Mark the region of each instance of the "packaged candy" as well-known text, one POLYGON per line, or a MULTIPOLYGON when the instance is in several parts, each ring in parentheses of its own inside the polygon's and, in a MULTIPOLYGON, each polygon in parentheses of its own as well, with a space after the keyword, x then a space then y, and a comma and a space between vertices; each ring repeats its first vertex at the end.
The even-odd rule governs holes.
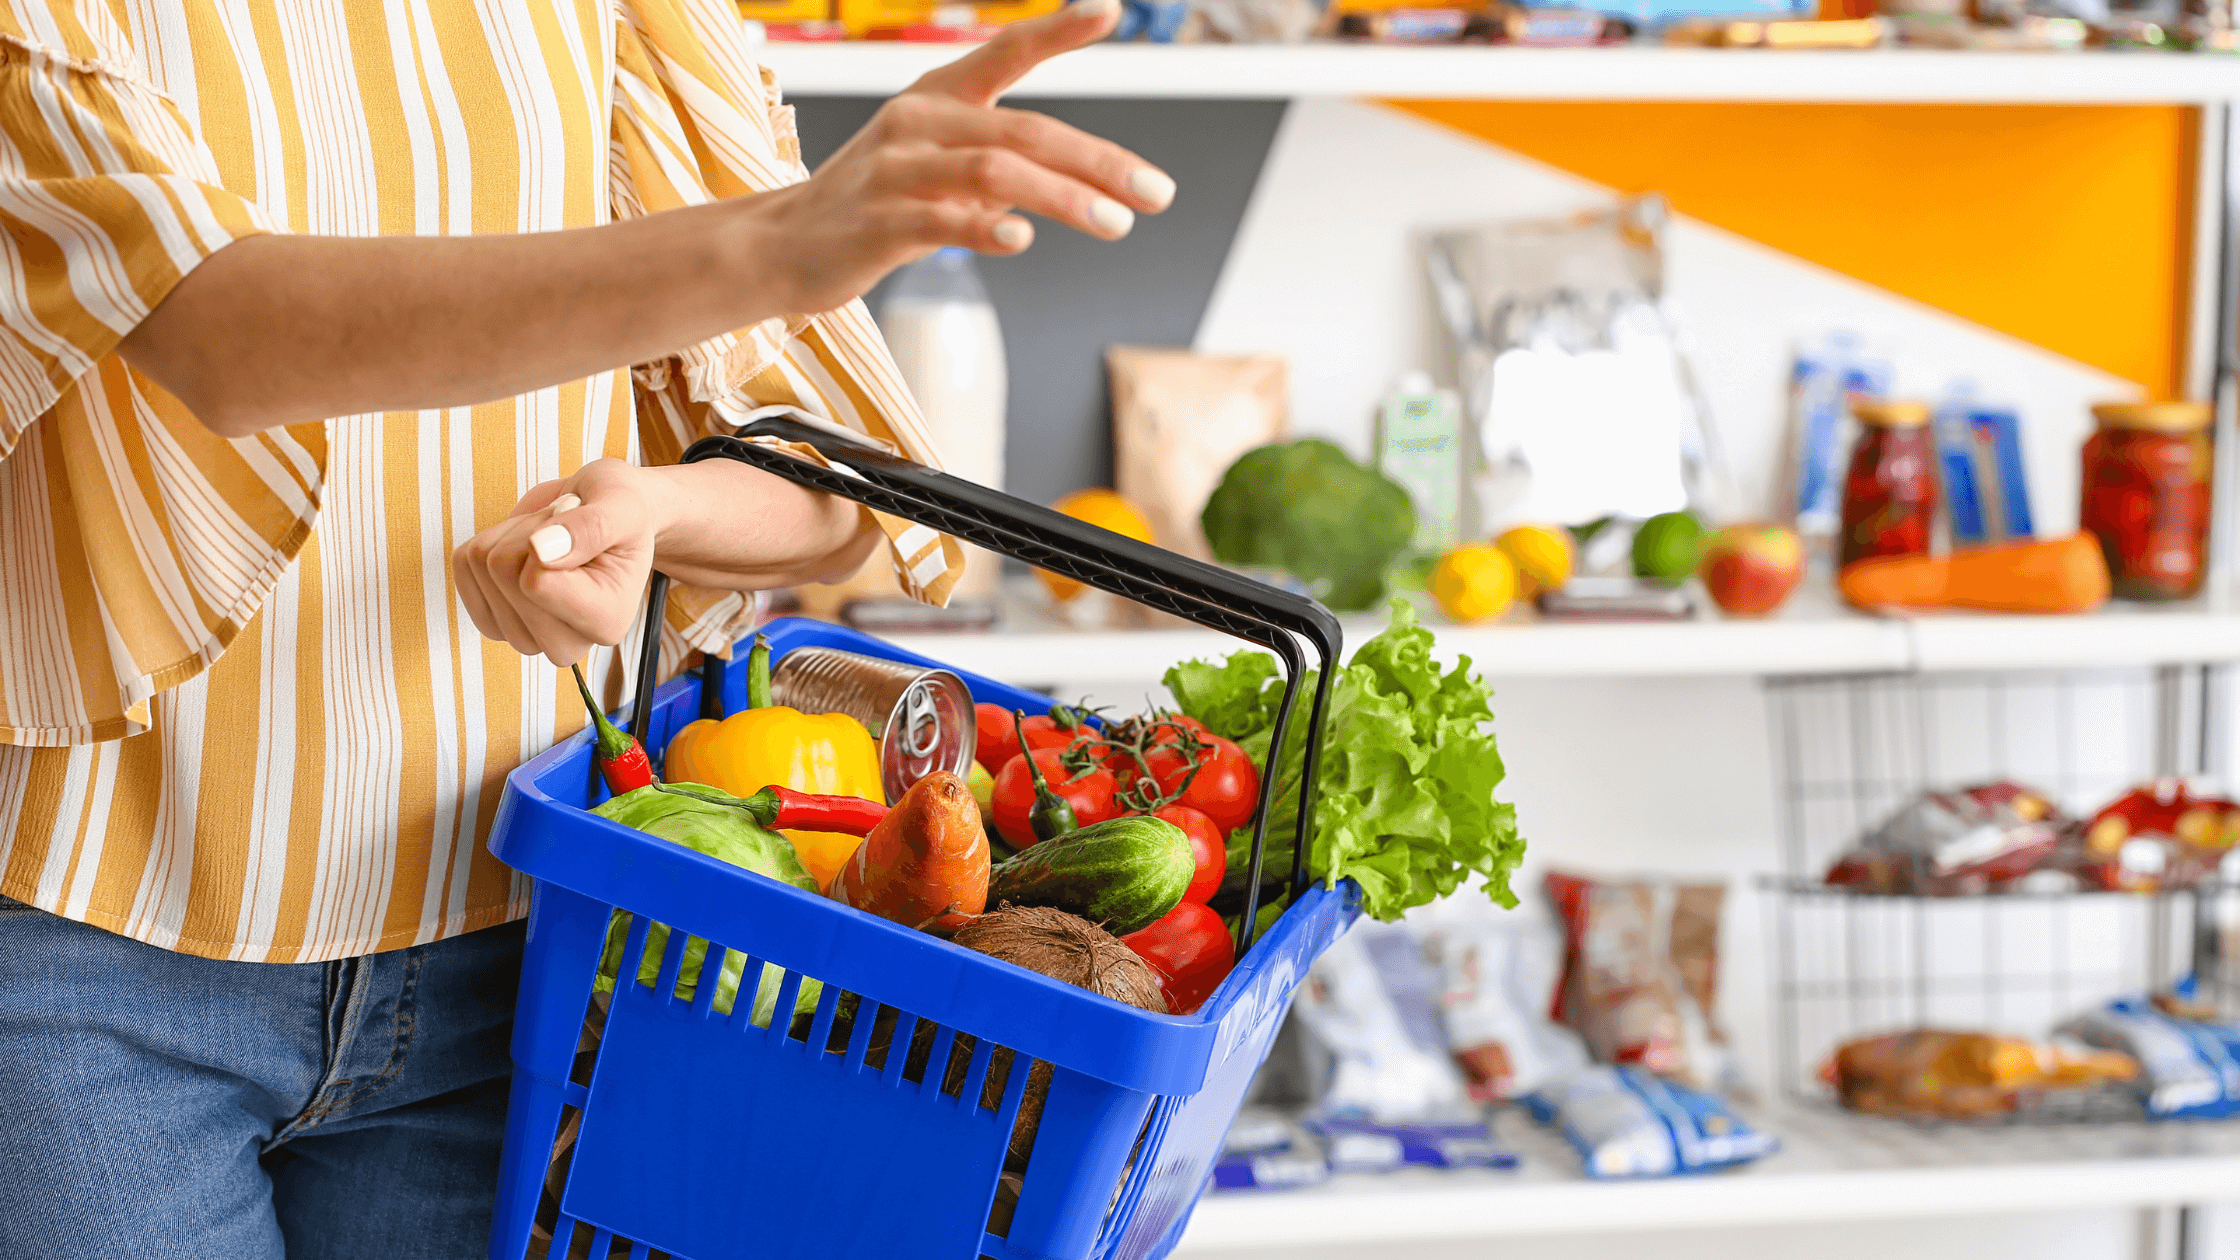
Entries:
POLYGON ((1443 974, 1442 1014, 1449 1048, 1468 1083, 1469 1096, 1480 1102, 1507 1101, 1588 1066, 1589 1058, 1578 1033, 1549 1019, 1564 960, 1562 938, 1553 925, 1515 911, 1473 917, 1434 928, 1425 944, 1443 974))
POLYGON ((1831 866, 1825 878, 1828 885, 1889 894, 1955 895, 2002 889, 2015 884, 2056 854, 2067 822, 2049 796, 2009 779, 1960 789, 1924 793, 1874 829, 1831 866))
POLYGON ((1715 1096, 1670 1083, 1636 1067, 1595 1066, 1525 1096, 1523 1102, 1537 1121, 1556 1127, 1579 1154, 1588 1176, 1598 1178, 1655 1177, 1701 1173, 1752 1161, 1779 1150, 1779 1139, 1752 1128, 1715 1096))
POLYGON ((2090 1045, 2133 1058, 2137 1067, 2135 1087, 2149 1115, 2157 1119, 2222 1117, 2240 1113, 2240 1025, 2187 1017, 2197 1013, 2177 995, 2157 995, 2152 998, 2122 998, 2077 1017, 2062 1026, 2060 1033, 2090 1045))
POLYGON ((2240 839, 2240 806, 2225 797, 2198 793, 2185 779, 2163 778, 2131 790, 2100 810, 2082 829, 2081 864, 2088 882, 2105 890, 2141 892, 2190 888, 2219 870, 2240 839))
POLYGON ((1821 1073, 1845 1107, 1867 1113, 1925 1119, 1971 1119, 2010 1114, 2047 1095, 2131 1081, 2138 1075, 2139 1063, 2126 1054, 2094 1049, 2038 1044, 2023 1039, 1973 1032, 1917 1030, 1852 1041, 1840 1047, 1821 1073))
POLYGON ((1685 884, 1659 880, 1608 881, 1551 872, 1544 884, 1567 926, 1564 973, 1554 1009, 1555 1017, 1579 1033, 1597 1061, 1636 1066, 1699 1088, 1731 1090, 1740 1084, 1725 1035, 1714 1019, 1719 925, 1725 889, 1722 884, 1685 884))
POLYGON ((1308 1129, 1332 1143, 1334 1165, 1339 1142, 1350 1137, 1373 1137, 1392 1141, 1402 1164, 1444 1168, 1513 1168, 1518 1162, 1518 1156, 1497 1144, 1488 1125, 1475 1122, 1384 1124, 1353 1118, 1320 1118, 1307 1121, 1308 1129))

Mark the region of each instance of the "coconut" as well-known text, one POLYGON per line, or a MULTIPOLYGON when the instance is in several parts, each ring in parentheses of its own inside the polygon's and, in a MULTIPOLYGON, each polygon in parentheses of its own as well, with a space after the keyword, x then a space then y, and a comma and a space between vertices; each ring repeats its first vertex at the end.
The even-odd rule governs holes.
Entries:
MULTIPOLYGON (((951 939, 960 945, 1148 1011, 1165 1014, 1168 1008, 1156 974, 1146 962, 1110 933, 1078 916, 1049 907, 1017 907, 1006 904, 959 927, 951 939)), ((1006 1167, 1016 1172, 1024 1169, 1048 1092, 1052 1067, 1038 1060, 1031 1067, 1010 1141, 1006 1167)), ((980 1104, 994 1110, 1000 1106, 1013 1061, 1012 1051, 999 1047, 992 1055, 980 1104)), ((945 1073, 944 1086, 950 1092, 961 1091, 973 1048, 973 1038, 959 1034, 945 1073)))

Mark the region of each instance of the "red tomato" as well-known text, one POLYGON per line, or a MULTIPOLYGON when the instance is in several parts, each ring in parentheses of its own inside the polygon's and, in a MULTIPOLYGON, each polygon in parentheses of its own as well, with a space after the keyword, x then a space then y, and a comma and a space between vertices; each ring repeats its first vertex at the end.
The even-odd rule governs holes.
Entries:
POLYGON ((1207 906, 1187 900, 1153 924, 1119 939, 1148 963, 1159 976, 1172 1014, 1189 1014, 1200 1006, 1232 969, 1234 958, 1233 942, 1222 918, 1207 906))
POLYGON ((1184 901, 1207 904, 1222 884, 1226 863, 1226 837, 1202 812, 1187 805, 1175 804, 1158 809, 1154 816, 1174 824, 1189 838, 1195 866, 1193 876, 1184 895, 1184 901))
MULTIPOLYGON (((1248 823, 1257 808, 1260 781, 1252 760, 1233 742, 1218 736, 1200 736, 1206 746, 1196 756, 1198 768, 1179 800, 1206 815, 1224 835, 1248 823)), ((1191 772, 1192 761, 1176 746, 1156 748, 1145 759, 1162 794, 1173 794, 1191 772)))
MULTIPOLYGON (((1041 748, 1032 753, 1053 793, 1071 807, 1081 828, 1118 816, 1119 808, 1113 800, 1117 785, 1110 772, 1094 765, 1075 776, 1062 764, 1063 748, 1041 748)), ((1022 849, 1036 842, 1029 818, 1036 799, 1035 786, 1025 755, 1014 756, 996 776, 991 812, 998 832, 1012 846, 1022 849)))
POLYGON ((1210 740, 1215 734, 1199 720, 1186 714, 1173 713, 1159 718, 1151 724, 1150 739, 1155 744, 1181 741, 1185 732, 1201 741, 1210 740))
POLYGON ((1064 748, 1080 739, 1095 735, 1094 728, 1086 725, 1067 727, 1049 714, 1030 715, 1015 727, 1013 711, 998 705, 982 703, 975 706, 977 729, 975 759, 993 775, 1021 752, 1017 733, 1023 729, 1028 746, 1035 748, 1064 748))

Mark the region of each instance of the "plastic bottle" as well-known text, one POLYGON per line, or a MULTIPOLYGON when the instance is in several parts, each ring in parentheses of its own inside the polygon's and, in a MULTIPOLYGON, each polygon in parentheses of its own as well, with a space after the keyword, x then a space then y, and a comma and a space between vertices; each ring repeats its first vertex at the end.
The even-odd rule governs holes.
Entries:
MULTIPOLYGON (((1003 485, 1007 375, 1000 323, 967 249, 948 246, 902 269, 879 313, 878 321, 902 376, 919 403, 947 472, 995 488, 1003 485)), ((968 547, 967 573, 956 594, 974 598, 992 598, 1000 570, 996 556, 968 547)))

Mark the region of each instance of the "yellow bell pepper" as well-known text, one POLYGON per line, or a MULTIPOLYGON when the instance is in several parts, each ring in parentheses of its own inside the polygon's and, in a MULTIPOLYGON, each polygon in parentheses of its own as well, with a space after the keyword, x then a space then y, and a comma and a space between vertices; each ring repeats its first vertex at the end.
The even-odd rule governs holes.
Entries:
MULTIPOLYGON (((700 719, 679 730, 666 748, 663 778, 667 781, 700 783, 743 797, 773 784, 808 793, 856 796, 885 804, 879 746, 863 723, 844 713, 809 714, 770 703, 768 642, 758 637, 749 659, 749 707, 720 720, 700 719)), ((786 835, 820 888, 825 888, 863 839, 850 834, 787 830, 786 835)))

